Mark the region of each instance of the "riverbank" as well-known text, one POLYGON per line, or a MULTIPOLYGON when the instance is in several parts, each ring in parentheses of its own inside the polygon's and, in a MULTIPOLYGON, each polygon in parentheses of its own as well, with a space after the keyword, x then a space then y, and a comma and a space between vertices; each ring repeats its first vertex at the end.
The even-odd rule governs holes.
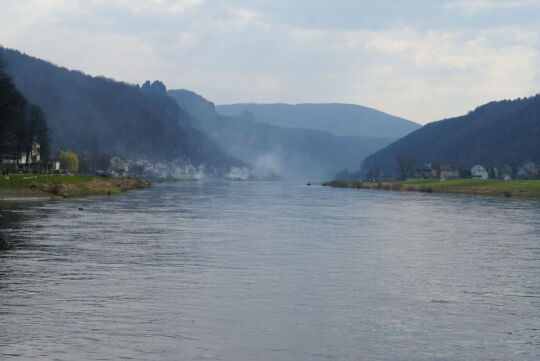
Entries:
POLYGON ((0 201, 26 200, 94 196, 119 194, 128 190, 146 188, 151 184, 132 178, 103 178, 90 176, 56 175, 35 175, 17 174, 0 178, 0 201))
POLYGON ((499 196, 504 197, 527 197, 540 198, 540 180, 514 180, 510 181, 496 180, 466 179, 451 179, 443 182, 436 179, 416 179, 398 182, 381 181, 377 182, 347 181, 332 181, 323 183, 323 186, 327 186, 345 188, 368 189, 390 190, 397 191, 415 191, 431 193, 448 193, 499 196))

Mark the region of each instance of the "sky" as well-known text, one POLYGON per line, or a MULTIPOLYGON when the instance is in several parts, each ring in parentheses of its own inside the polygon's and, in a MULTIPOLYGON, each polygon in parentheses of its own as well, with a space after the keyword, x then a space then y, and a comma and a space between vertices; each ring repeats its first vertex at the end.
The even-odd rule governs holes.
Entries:
POLYGON ((540 92, 540 0, 196 0, 0 0, 0 45, 19 50, 62 66, 135 84, 157 79, 163 81, 169 89, 189 89, 218 104, 246 102, 275 103, 353 103, 371 107, 424 124, 429 122, 463 114, 488 101, 532 96, 540 92))

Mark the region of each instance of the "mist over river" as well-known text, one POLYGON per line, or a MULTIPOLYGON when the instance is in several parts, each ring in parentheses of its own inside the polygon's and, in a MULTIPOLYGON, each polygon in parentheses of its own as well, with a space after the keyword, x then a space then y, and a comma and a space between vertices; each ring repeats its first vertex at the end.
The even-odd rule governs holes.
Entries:
POLYGON ((540 360, 540 201, 474 196, 340 189, 281 182, 185 182, 158 184, 151 188, 112 197, 68 200, 0 210, 0 234, 15 246, 12 250, 0 253, 0 360, 224 360, 229 361, 336 360, 540 360))

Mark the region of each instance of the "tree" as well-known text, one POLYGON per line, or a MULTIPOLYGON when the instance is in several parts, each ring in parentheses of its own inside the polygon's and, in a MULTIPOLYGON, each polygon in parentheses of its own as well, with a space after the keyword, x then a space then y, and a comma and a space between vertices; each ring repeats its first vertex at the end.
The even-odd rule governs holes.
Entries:
POLYGON ((9 77, 4 71, 2 62, 0 62, 0 158, 7 153, 11 155, 20 152, 19 146, 21 143, 20 137, 22 124, 24 121, 24 110, 26 106, 26 102, 22 96, 17 90, 9 77))
POLYGON ((79 168, 79 160, 76 154, 71 152, 60 151, 58 155, 58 159, 60 162, 62 170, 63 169, 72 173, 77 173, 79 168))
POLYGON ((470 168, 465 168, 461 167, 459 171, 459 177, 462 178, 471 178, 472 176, 470 168))
POLYGON ((26 163, 36 163, 39 159, 44 160, 48 159, 49 145, 48 128, 45 119, 45 115, 40 107, 29 103, 16 88, 11 79, 5 72, 4 65, 0 57, 0 159, 7 155, 17 166, 22 154, 26 156, 26 163))
POLYGON ((377 178, 379 178, 381 172, 380 171, 378 168, 373 168, 368 171, 365 176, 367 180, 368 179, 374 180, 377 178))
POLYGON ((501 169, 500 174, 501 178, 503 178, 507 175, 511 177, 513 176, 513 171, 511 166, 507 164, 504 164, 501 169))
POLYGON ((395 157, 398 167, 398 176, 399 180, 406 180, 407 178, 413 174, 415 165, 416 163, 415 159, 413 156, 409 155, 401 154, 403 155, 397 155, 396 158, 395 157))
POLYGON ((46 154, 48 150, 48 130, 45 119, 45 115, 42 109, 38 106, 31 104, 27 104, 25 111, 25 120, 21 125, 22 129, 21 142, 21 150, 26 156, 26 163, 35 163, 38 157, 42 160, 47 159, 46 154))
POLYGON ((106 172, 110 166, 110 159, 111 157, 107 154, 99 152, 94 152, 90 153, 83 154, 80 158, 80 162, 79 171, 84 174, 92 174, 98 172, 106 172))

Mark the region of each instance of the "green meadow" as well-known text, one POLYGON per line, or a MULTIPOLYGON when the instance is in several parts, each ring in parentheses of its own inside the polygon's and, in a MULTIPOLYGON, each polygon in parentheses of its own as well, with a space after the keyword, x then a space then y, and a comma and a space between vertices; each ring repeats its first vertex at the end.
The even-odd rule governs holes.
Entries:
POLYGON ((410 179, 410 180, 395 182, 389 181, 369 182, 353 181, 333 181, 322 184, 327 186, 348 188, 365 189, 373 189, 403 191, 417 191, 431 193, 452 193, 469 194, 486 195, 510 197, 514 196, 521 197, 536 197, 540 198, 540 180, 509 180, 511 181, 497 180, 465 179, 453 179, 442 181, 435 179, 410 179))
POLYGON ((454 188, 471 189, 489 189, 501 191, 531 193, 528 195, 540 196, 540 180, 512 180, 508 181, 500 180, 465 179, 452 179, 444 181, 441 181, 437 179, 412 179, 407 181, 397 182, 401 184, 421 186, 444 189, 454 188))
POLYGON ((24 188, 29 187, 36 183, 57 184, 73 184, 91 181, 92 179, 97 178, 92 176, 72 175, 42 175, 20 174, 11 174, 8 176, 4 176, 0 177, 0 188, 24 188))

